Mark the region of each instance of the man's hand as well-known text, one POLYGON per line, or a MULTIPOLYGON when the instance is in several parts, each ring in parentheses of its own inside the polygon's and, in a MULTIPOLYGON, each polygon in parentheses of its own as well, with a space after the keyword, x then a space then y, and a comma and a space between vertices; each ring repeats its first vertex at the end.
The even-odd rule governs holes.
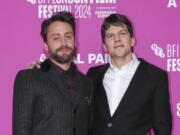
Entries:
POLYGON ((32 61, 32 62, 28 64, 27 68, 29 69, 38 68, 38 69, 41 68, 41 64, 40 66, 41 62, 36 61, 32 61))

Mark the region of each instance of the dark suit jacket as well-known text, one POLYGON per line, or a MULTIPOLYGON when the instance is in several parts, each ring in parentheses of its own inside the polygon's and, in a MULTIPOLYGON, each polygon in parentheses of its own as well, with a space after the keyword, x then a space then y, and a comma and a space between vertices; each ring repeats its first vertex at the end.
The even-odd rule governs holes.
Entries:
POLYGON ((42 65, 41 69, 37 69, 20 71, 17 75, 15 81, 14 88, 13 111, 13 135, 88 135, 89 130, 90 126, 91 105, 92 90, 92 82, 86 77, 76 70, 75 71, 75 75, 77 79, 77 87, 76 92, 72 93, 68 90, 64 84, 63 79, 58 76, 56 71, 52 66, 52 65, 49 61, 45 61, 42 65))
POLYGON ((118 107, 113 116, 111 117, 110 113, 107 99, 104 87, 102 81, 105 73, 109 66, 109 64, 99 66, 89 69, 87 75, 93 79, 95 88, 94 91, 94 118, 92 131, 93 135, 147 135, 148 132, 152 127, 156 135, 171 135, 172 121, 169 100, 168 85, 168 81, 166 72, 148 63, 141 59, 140 60, 140 64, 131 81, 129 86, 118 107))

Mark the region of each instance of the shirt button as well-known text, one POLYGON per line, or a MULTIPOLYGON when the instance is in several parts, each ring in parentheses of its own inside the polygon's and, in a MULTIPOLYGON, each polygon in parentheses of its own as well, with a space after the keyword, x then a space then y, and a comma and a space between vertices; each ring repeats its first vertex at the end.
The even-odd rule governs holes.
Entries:
POLYGON ((74 127, 73 129, 73 135, 77 134, 76 133, 76 131, 74 127))
POLYGON ((108 123, 107 126, 108 127, 112 127, 112 123, 108 123))

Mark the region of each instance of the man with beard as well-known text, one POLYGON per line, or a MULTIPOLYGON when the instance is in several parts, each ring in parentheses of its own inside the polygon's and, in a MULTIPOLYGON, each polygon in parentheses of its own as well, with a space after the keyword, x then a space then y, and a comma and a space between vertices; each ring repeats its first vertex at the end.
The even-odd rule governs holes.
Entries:
POLYGON ((41 25, 41 35, 43 39, 45 49, 49 55, 49 59, 45 60, 41 65, 41 69, 29 69, 20 71, 17 75, 15 80, 14 87, 13 110, 13 135, 81 135, 88 135, 89 130, 91 123, 91 111, 92 107, 91 103, 92 93, 92 82, 86 77, 77 70, 75 66, 72 62, 75 52, 75 25, 74 18, 72 14, 67 12, 60 12, 55 14, 50 18, 44 21, 41 25))

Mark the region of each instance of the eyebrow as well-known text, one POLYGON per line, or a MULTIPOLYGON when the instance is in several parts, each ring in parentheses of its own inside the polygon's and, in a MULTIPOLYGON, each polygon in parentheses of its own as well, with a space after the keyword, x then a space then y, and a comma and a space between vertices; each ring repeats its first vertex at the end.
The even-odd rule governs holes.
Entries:
MULTIPOLYGON (((120 32, 126 31, 124 32, 128 32, 128 30, 127 29, 123 29, 119 31, 118 30, 118 34, 120 32)), ((115 34, 111 32, 110 32, 106 32, 106 34, 115 34)))
POLYGON ((69 34, 73 34, 73 32, 69 32, 65 33, 66 35, 69 34))
MULTIPOLYGON (((58 33, 54 33, 49 36, 51 37, 56 36, 60 36, 60 34, 58 33)), ((74 33, 72 32, 66 32, 65 35, 72 34, 74 33)))
POLYGON ((56 36, 60 36, 60 34, 58 33, 54 33, 49 36, 51 37, 56 36))

